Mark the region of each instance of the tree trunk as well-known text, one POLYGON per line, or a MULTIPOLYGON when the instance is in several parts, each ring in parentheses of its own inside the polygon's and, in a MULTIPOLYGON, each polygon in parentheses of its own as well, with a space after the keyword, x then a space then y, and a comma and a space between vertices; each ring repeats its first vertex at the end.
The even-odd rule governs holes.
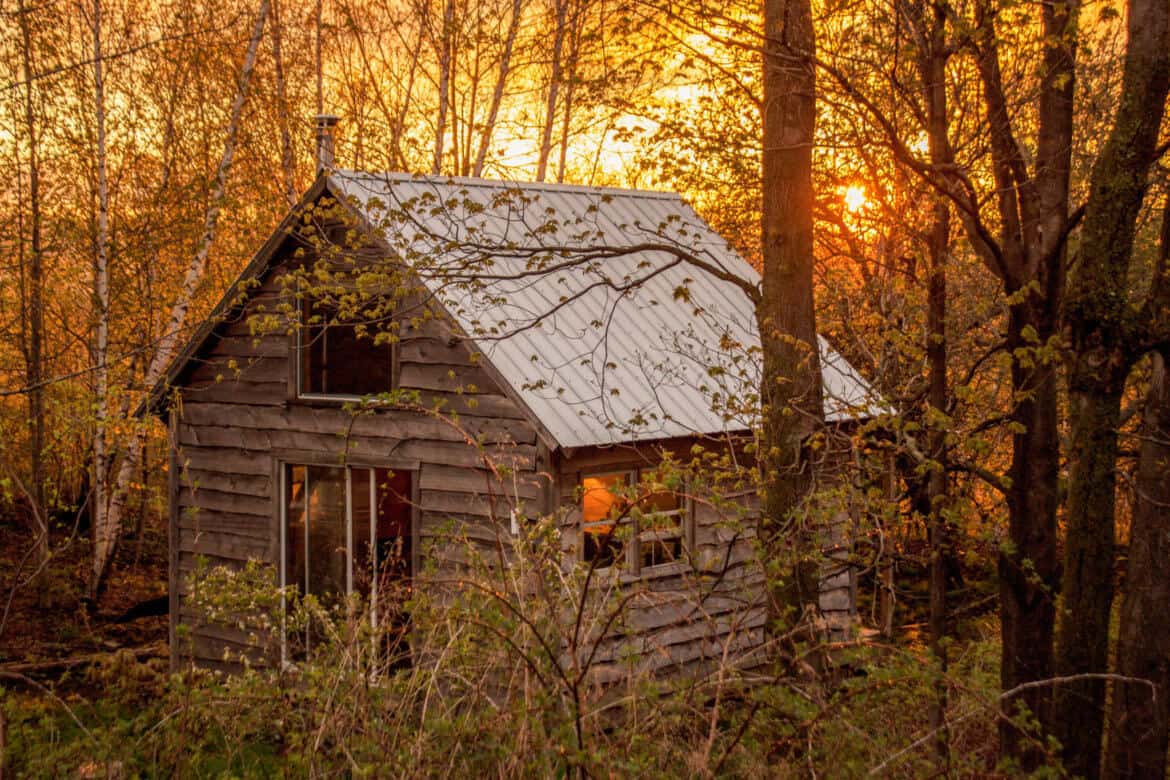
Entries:
POLYGON ((807 439, 823 429, 822 389, 813 295, 813 197, 811 174, 816 105, 814 68, 815 42, 810 0, 764 0, 762 206, 763 290, 756 314, 763 349, 761 478, 764 488, 763 534, 775 583, 769 606, 774 625, 797 619, 806 606, 817 602, 818 567, 815 561, 815 536, 802 505, 813 484, 807 439))
POLYGON ((487 117, 482 127, 479 144, 471 176, 478 177, 482 176, 498 116, 511 66, 511 60, 523 10, 523 0, 512 0, 512 13, 496 80, 487 117))
MULTIPOLYGON (((1153 355, 1153 369, 1142 422, 1135 505, 1130 534, 1128 574, 1121 612, 1121 628, 1117 651, 1117 673, 1151 683, 1119 682, 1114 685, 1105 773, 1108 778, 1166 778, 1170 734, 1170 623, 1165 614, 1170 601, 1170 578, 1165 575, 1166 562, 1170 560, 1170 428, 1170 382, 1166 376, 1170 355, 1164 352, 1153 355)), ((1170 226, 1170 210, 1166 222, 1170 226)))
POLYGON ((323 0, 316 0, 314 11, 314 64, 315 86, 315 99, 316 115, 324 114, 323 59, 323 0))
MULTIPOLYGON (((944 639, 947 634, 947 592, 951 534, 948 528, 948 474, 949 454, 947 441, 949 390, 947 375, 947 262, 950 246, 950 206, 939 195, 933 207, 933 219, 927 241, 929 266, 926 355, 928 371, 927 449, 931 463, 927 486, 930 547, 929 610, 930 644, 941 674, 947 673, 948 661, 944 639)), ((932 9, 928 43, 919 65, 924 87, 929 148, 932 164, 950 164, 946 87, 947 44, 945 35, 946 17, 944 9, 936 4, 932 9)), ((949 735, 945 726, 948 695, 947 682, 940 676, 935 686, 935 701, 930 724, 937 734, 935 744, 941 775, 949 775, 949 735)))
POLYGON ((29 149, 29 242, 28 289, 22 320, 27 321, 25 351, 29 441, 29 498, 34 505, 30 514, 37 560, 42 572, 37 581, 41 602, 47 597, 44 567, 50 556, 48 513, 45 505, 44 476, 45 417, 44 394, 46 378, 44 360, 44 253, 42 239, 41 192, 38 126, 34 104, 34 82, 32 22, 29 16, 35 10, 19 0, 17 12, 22 41, 22 73, 24 81, 24 119, 29 149))
POLYGON ((276 91, 279 132, 280 136, 282 180, 285 197, 290 208, 296 205, 298 199, 295 183, 295 159, 289 126, 289 109, 287 95, 282 46, 282 27, 277 0, 272 0, 272 46, 274 77, 276 91))
POLYGON ((446 0, 442 22, 442 28, 436 45, 439 60, 438 109, 434 150, 431 174, 437 175, 441 174, 443 154, 450 100, 450 85, 452 81, 452 41, 454 22, 454 0, 446 0))
POLYGON ((577 66, 581 48, 585 9, 582 2, 578 2, 574 6, 569 33, 570 41, 567 62, 567 80, 562 110, 561 132, 558 145, 559 153, 556 179, 559 184, 564 182, 567 164, 567 153, 571 131, 571 122, 577 83, 577 66))
MULTIPOLYGON (((186 271, 182 287, 172 307, 168 321, 144 377, 144 385, 152 389, 162 378, 177 349, 194 293, 206 267, 208 256, 216 235, 218 221, 234 156, 239 126, 269 8, 269 0, 262 0, 248 45, 225 136, 223 152, 217 168, 215 184, 209 198, 201 237, 194 255, 186 271)), ((104 525, 95 528, 95 549, 88 590, 89 599, 96 598, 121 532, 122 517, 128 496, 128 489, 142 453, 144 432, 140 431, 131 435, 127 443, 127 451, 112 487, 108 514, 104 525)))
POLYGON ((108 451, 109 385, 109 327, 110 305, 109 272, 109 199, 102 43, 102 0, 94 0, 91 27, 93 39, 93 58, 97 185, 96 237, 93 270, 93 303, 95 311, 95 342, 94 349, 96 410, 93 452, 94 462, 92 513, 94 528, 106 525, 110 459, 108 451))
MULTIPOLYGON (((1013 451, 1008 494, 1010 547, 1001 550, 998 563, 1001 609, 1001 686, 1005 692, 1026 683, 1049 679, 1053 672, 1052 654, 1056 589, 1058 584, 1056 515, 1058 506, 1059 440, 1056 364, 1047 361, 1030 367, 1015 359, 1011 369, 1013 390, 1017 399, 1011 418, 1017 429, 1012 438, 1013 451)), ((1031 333, 1053 334, 1053 324, 1038 322, 1049 314, 1034 311, 1044 305, 1029 306, 1025 303, 1010 307, 1008 348, 1014 355, 1036 347, 1025 335, 1031 333)), ((1016 757, 1026 770, 1038 765, 1042 757, 1011 722, 1000 721, 1001 753, 1016 757)), ((1015 698, 1004 703, 1010 715, 1020 703, 1035 717, 1046 716, 1051 698, 1049 689, 1038 687, 1023 691, 1015 698)))
MULTIPOLYGON (((1069 413, 1071 433, 1069 448, 1069 491, 1067 505, 1061 609, 1056 647, 1056 672, 1062 676, 1108 671, 1108 630, 1113 594, 1113 578, 1115 555, 1115 480, 1122 393, 1128 366, 1093 365, 1092 354, 1074 356, 1069 379, 1069 413), (1086 376, 1085 371, 1100 371, 1101 377, 1086 376)), ((1055 694, 1053 720, 1054 732, 1062 744, 1065 768, 1075 776, 1098 777, 1105 702, 1105 684, 1103 679, 1088 679, 1062 685, 1055 694)))
MULTIPOLYGON (((1000 278, 1008 299, 1007 348, 1011 357, 1013 446, 1007 502, 1009 513, 1009 543, 1001 548, 998 564, 1001 607, 1001 683, 1004 691, 1051 678, 1057 580, 1057 526, 1059 458, 1058 375, 1054 341, 1060 329, 1058 316, 1064 281, 1064 236, 1067 228, 1077 41, 1077 1, 1040 6, 1043 55, 1039 67, 1039 92, 1035 115, 1035 155, 1028 156, 1016 134, 1012 106, 1005 91, 999 56, 998 5, 990 0, 976 0, 976 59, 982 83, 992 158, 1000 238, 998 252, 983 256, 1000 278)), ((1000 750, 1027 771, 1038 767, 1045 757, 1042 740, 1033 743, 1007 718, 1000 720, 1000 750)), ((1010 713, 1022 704, 1048 729, 1050 690, 1037 685, 1002 703, 1010 713)), ((965 219, 974 247, 986 247, 986 239, 965 219)))
MULTIPOLYGON (((1065 314, 1071 341, 1069 379, 1072 435, 1062 603, 1055 666, 1062 676, 1107 672, 1109 621, 1113 590, 1115 479, 1121 398, 1143 325, 1134 322, 1129 293, 1129 276, 1137 219, 1144 199, 1148 172, 1156 160, 1156 144, 1170 82, 1170 5, 1164 0, 1130 0, 1128 11, 1128 40, 1120 99, 1112 130, 1093 168, 1078 259, 1069 278, 1065 314)), ((1106 691, 1103 680, 1083 680, 1062 686, 1057 693, 1054 723, 1069 772, 1091 778, 1099 775, 1106 691)))
POLYGON ((551 153, 553 129, 556 121, 556 111, 560 86, 562 79, 562 65, 564 53, 564 44, 567 28, 568 0, 555 0, 555 28, 552 53, 550 79, 548 88, 536 174, 536 182, 542 182, 546 179, 548 162, 551 153))

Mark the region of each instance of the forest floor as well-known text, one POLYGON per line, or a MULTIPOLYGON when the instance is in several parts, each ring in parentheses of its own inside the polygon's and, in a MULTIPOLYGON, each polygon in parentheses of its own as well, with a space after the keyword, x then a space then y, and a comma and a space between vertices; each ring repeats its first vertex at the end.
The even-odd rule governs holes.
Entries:
POLYGON ((105 588, 96 605, 88 607, 82 599, 91 556, 89 540, 83 535, 72 537, 68 529, 59 529, 53 539, 53 557, 45 571, 43 591, 27 581, 32 568, 29 533, 22 524, 0 517, 0 664, 41 662, 141 646, 167 640, 167 615, 152 615, 130 620, 120 620, 131 607, 167 594, 167 541, 164 531, 147 523, 141 544, 132 535, 120 545, 105 588))

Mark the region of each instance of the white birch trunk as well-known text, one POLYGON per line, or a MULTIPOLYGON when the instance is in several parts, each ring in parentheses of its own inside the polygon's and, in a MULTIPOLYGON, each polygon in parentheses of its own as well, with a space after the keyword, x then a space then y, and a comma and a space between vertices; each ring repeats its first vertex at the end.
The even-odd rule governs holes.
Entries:
POLYGON ((441 31, 438 43, 440 72, 438 90, 439 100, 432 174, 439 175, 441 170, 447 120, 452 64, 451 42, 454 19, 454 0, 446 0, 441 31))
POLYGON ((512 0, 512 14, 500 63, 498 77, 495 84, 487 118, 483 127, 472 173, 474 177, 481 177, 482 175, 502 100, 511 65, 511 59, 522 13, 522 0, 512 0))
POLYGON ((556 22, 552 56, 550 80, 536 174, 536 182, 545 181, 549 159, 552 147, 552 134, 555 123, 559 89, 562 78, 562 61, 569 0, 556 0, 555 4, 556 22))
MULTIPOLYGON (((225 136, 224 146, 204 221, 204 229, 195 253, 187 269, 181 289, 172 307, 168 321, 145 375, 145 387, 152 388, 162 378, 177 349, 179 336, 183 330, 194 293, 203 275, 210 250, 215 238, 229 173, 234 156, 240 120, 269 9, 269 0, 262 0, 248 45, 225 136)), ((89 593, 91 598, 95 597, 108 566, 121 531, 122 518, 127 498, 129 484, 141 457, 143 438, 135 434, 131 439, 112 488, 108 512, 103 525, 95 528, 95 546, 89 593)))
POLYGON ((284 193, 290 208, 298 201, 295 183, 295 161, 289 125, 289 116, 282 47, 282 24, 277 0, 271 0, 272 25, 271 30, 274 77, 278 106, 278 119, 281 147, 281 159, 284 193))
POLYGON ((109 202, 102 38, 102 0, 93 0, 93 14, 91 26, 93 38, 93 63, 96 139, 97 195, 96 234, 93 283, 96 326, 94 356, 96 371, 96 402, 94 444, 94 474, 92 508, 95 530, 108 525, 108 489, 109 455, 107 445, 107 432, 109 412, 109 371, 108 362, 110 297, 109 284, 109 202))

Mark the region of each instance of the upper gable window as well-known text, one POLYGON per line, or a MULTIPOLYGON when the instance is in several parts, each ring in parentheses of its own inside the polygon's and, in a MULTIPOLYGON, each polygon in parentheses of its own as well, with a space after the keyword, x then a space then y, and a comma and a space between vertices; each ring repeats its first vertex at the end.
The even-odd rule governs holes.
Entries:
POLYGON ((335 305, 305 297, 301 304, 301 326, 298 332, 298 354, 297 379, 299 396, 318 397, 322 396, 357 397, 388 392, 395 387, 393 343, 384 336, 378 338, 380 330, 376 324, 360 322, 347 322, 340 318, 335 305))

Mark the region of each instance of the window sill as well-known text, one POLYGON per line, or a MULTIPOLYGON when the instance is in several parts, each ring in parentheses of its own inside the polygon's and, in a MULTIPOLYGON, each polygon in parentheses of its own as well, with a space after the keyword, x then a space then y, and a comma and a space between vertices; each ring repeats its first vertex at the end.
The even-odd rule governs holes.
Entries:
POLYGON ((286 403, 290 406, 341 406, 347 404, 353 404, 371 407, 388 407, 392 405, 379 400, 375 397, 353 395, 313 394, 302 394, 287 399, 286 403))
POLYGON ((695 570, 689 561, 676 561, 672 562, 645 567, 638 573, 629 572, 623 569, 610 566, 595 569, 593 577, 596 585, 613 584, 616 577, 618 583, 622 585, 691 573, 695 570))

